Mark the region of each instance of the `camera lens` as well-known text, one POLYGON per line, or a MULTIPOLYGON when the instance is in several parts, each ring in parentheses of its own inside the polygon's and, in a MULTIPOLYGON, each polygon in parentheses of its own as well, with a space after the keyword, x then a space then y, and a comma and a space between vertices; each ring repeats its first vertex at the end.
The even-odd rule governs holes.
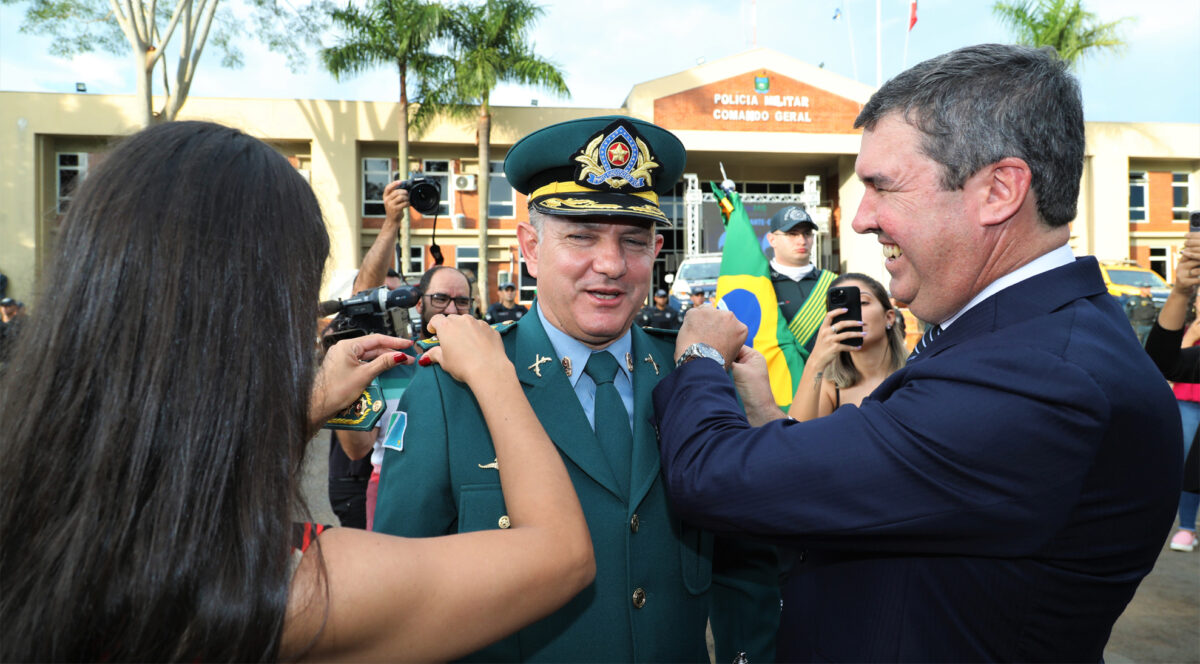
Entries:
POLYGON ((409 197, 412 207, 417 211, 424 215, 430 215, 434 213, 438 210, 440 203, 440 191, 437 185, 429 181, 419 181, 414 183, 409 190, 409 197))

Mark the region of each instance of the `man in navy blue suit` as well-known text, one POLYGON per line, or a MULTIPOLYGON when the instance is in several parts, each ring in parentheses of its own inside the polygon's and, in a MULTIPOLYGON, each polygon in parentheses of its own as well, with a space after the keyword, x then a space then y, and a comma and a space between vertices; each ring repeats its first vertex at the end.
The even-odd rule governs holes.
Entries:
POLYGON ((852 227, 879 238, 894 295, 931 326, 908 365, 892 375, 859 407, 843 407, 826 417, 803 423, 787 419, 773 403, 762 357, 743 345, 747 329, 727 312, 704 307, 688 315, 676 344, 677 368, 653 392, 669 497, 683 518, 713 530, 771 537, 795 548, 797 564, 786 581, 777 656, 783 661, 1099 661, 1113 624, 1156 559, 1170 525, 1179 489, 1181 427, 1170 391, 1146 358, 1116 301, 1108 295, 1094 258, 1075 258, 1068 244, 1084 160, 1084 126, 1079 85, 1051 50, 982 44, 938 56, 896 76, 873 96, 854 123, 865 131, 855 169, 866 190, 852 227))

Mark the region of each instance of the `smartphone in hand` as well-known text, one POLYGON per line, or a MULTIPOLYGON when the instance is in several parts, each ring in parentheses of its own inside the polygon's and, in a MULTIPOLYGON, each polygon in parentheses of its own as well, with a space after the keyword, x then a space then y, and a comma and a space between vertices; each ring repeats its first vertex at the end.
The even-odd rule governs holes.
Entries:
MULTIPOLYGON (((842 308, 849 309, 846 313, 836 316, 833 321, 835 323, 843 321, 858 321, 862 320, 860 293, 859 287, 854 286, 841 286, 828 289, 826 301, 827 311, 842 308)), ((847 345, 856 346, 862 346, 863 341, 862 337, 855 337, 842 342, 847 345)), ((846 329, 853 329, 861 331, 860 327, 846 329)))

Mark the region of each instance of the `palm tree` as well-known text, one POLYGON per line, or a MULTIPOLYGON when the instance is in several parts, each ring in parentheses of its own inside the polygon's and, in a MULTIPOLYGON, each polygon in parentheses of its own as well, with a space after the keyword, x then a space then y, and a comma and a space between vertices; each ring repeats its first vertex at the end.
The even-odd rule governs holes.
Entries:
MULTIPOLYGON (((436 2, 419 0, 370 0, 362 10, 349 3, 346 8, 332 12, 333 22, 346 33, 338 44, 321 50, 321 62, 338 81, 344 76, 356 74, 375 66, 395 66, 399 77, 399 102, 398 161, 401 177, 407 177, 410 130, 419 136, 436 114, 440 105, 435 98, 454 69, 449 57, 432 51, 436 42, 444 36, 450 20, 450 10, 436 2)), ((408 272, 411 241, 409 210, 405 208, 400 226, 401 272, 408 272)))
MULTIPOLYGON (((555 64, 536 55, 527 40, 527 33, 544 11, 529 0, 487 0, 481 5, 459 5, 454 9, 450 32, 455 63, 454 93, 460 103, 478 107, 477 136, 479 166, 478 187, 479 259, 478 282, 482 311, 488 308, 488 237, 491 116, 489 102, 491 91, 500 83, 517 83, 536 86, 558 95, 568 96, 569 92, 562 73, 555 64)), ((456 108, 460 114, 464 107, 460 105, 456 108)))
POLYGON ((1121 52, 1126 46, 1119 29, 1123 24, 1135 20, 1129 17, 1102 24, 1095 13, 1084 10, 1080 0, 1022 0, 1007 2, 1000 0, 993 5, 993 11, 1002 22, 1014 32, 1016 43, 1034 46, 1053 46, 1062 59, 1074 69, 1086 55, 1099 52, 1121 52))

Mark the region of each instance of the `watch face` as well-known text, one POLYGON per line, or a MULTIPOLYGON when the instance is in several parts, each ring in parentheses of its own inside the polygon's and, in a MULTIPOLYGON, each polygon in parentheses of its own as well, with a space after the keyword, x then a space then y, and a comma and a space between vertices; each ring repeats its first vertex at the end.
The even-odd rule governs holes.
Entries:
POLYGON ((724 365, 724 359, 717 350, 706 344, 699 343, 688 346, 681 355, 677 364, 681 365, 695 358, 702 357, 714 360, 723 367, 724 365))

